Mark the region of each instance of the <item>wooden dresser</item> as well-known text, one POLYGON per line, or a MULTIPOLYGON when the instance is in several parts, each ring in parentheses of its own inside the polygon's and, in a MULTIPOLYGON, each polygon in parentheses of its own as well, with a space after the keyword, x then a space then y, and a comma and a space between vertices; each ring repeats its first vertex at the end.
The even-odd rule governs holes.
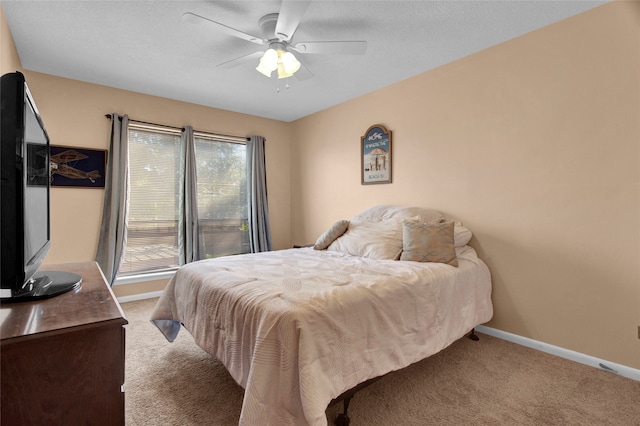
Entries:
POLYGON ((83 280, 79 289, 48 299, 36 301, 0 304, 1 336, 0 355, 1 373, 0 377, 1 411, 0 422, 5 425, 124 425, 124 407, 125 325, 127 320, 96 262, 46 265, 40 269, 72 272, 81 276, 83 280))

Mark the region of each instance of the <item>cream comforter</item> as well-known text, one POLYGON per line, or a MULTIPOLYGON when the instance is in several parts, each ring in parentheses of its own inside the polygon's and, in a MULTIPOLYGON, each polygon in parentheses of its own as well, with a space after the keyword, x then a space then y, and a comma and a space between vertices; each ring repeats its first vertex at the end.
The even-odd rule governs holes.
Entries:
POLYGON ((438 352, 478 325, 492 318, 490 271, 470 246, 458 250, 459 268, 442 264, 375 260, 338 253, 304 248, 219 258, 191 263, 180 268, 165 290, 152 315, 152 320, 171 342, 175 338, 182 323, 198 345, 221 361, 245 391, 240 425, 327 425, 325 410, 331 400, 364 381, 407 366, 438 352))

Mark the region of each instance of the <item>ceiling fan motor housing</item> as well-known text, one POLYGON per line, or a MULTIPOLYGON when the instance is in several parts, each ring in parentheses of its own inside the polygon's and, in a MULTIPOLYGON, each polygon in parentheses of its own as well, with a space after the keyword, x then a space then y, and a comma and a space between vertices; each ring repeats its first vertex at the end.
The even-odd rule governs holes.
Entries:
MULTIPOLYGON (((275 34, 275 30, 278 19, 279 13, 272 13, 264 16, 259 20, 259 24, 262 34, 264 40, 272 41, 273 40, 278 40, 282 39, 275 34)), ((286 35, 282 35, 287 39, 286 35)))

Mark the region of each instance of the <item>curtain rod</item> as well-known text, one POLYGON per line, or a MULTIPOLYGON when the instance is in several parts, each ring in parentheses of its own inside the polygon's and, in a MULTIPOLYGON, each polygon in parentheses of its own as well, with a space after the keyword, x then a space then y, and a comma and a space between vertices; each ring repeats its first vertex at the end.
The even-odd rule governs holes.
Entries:
MULTIPOLYGON (((214 136, 221 139, 240 142, 241 141, 247 141, 250 139, 248 137, 244 137, 228 135, 219 134, 194 130, 194 134, 205 137, 214 136)), ((138 123, 149 126, 150 128, 157 127, 159 131, 163 129, 168 130, 173 130, 179 132, 185 129, 182 127, 178 127, 158 124, 139 120, 129 119, 130 122, 138 123)), ((111 119, 113 115, 109 114, 105 114, 105 118, 111 119)))

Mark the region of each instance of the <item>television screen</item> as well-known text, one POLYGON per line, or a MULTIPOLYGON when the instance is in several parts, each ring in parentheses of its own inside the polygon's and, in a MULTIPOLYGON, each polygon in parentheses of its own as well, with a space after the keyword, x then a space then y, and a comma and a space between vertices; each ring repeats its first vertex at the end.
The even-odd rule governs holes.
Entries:
POLYGON ((36 120, 33 111, 28 104, 26 114, 26 130, 25 134, 26 158, 26 179, 24 191, 25 196, 24 211, 25 234, 24 239, 24 255, 27 263, 36 262, 34 258, 49 240, 49 195, 48 191, 49 167, 49 148, 43 133, 35 131, 40 128, 36 120), (38 126, 34 129, 31 125, 38 126))

